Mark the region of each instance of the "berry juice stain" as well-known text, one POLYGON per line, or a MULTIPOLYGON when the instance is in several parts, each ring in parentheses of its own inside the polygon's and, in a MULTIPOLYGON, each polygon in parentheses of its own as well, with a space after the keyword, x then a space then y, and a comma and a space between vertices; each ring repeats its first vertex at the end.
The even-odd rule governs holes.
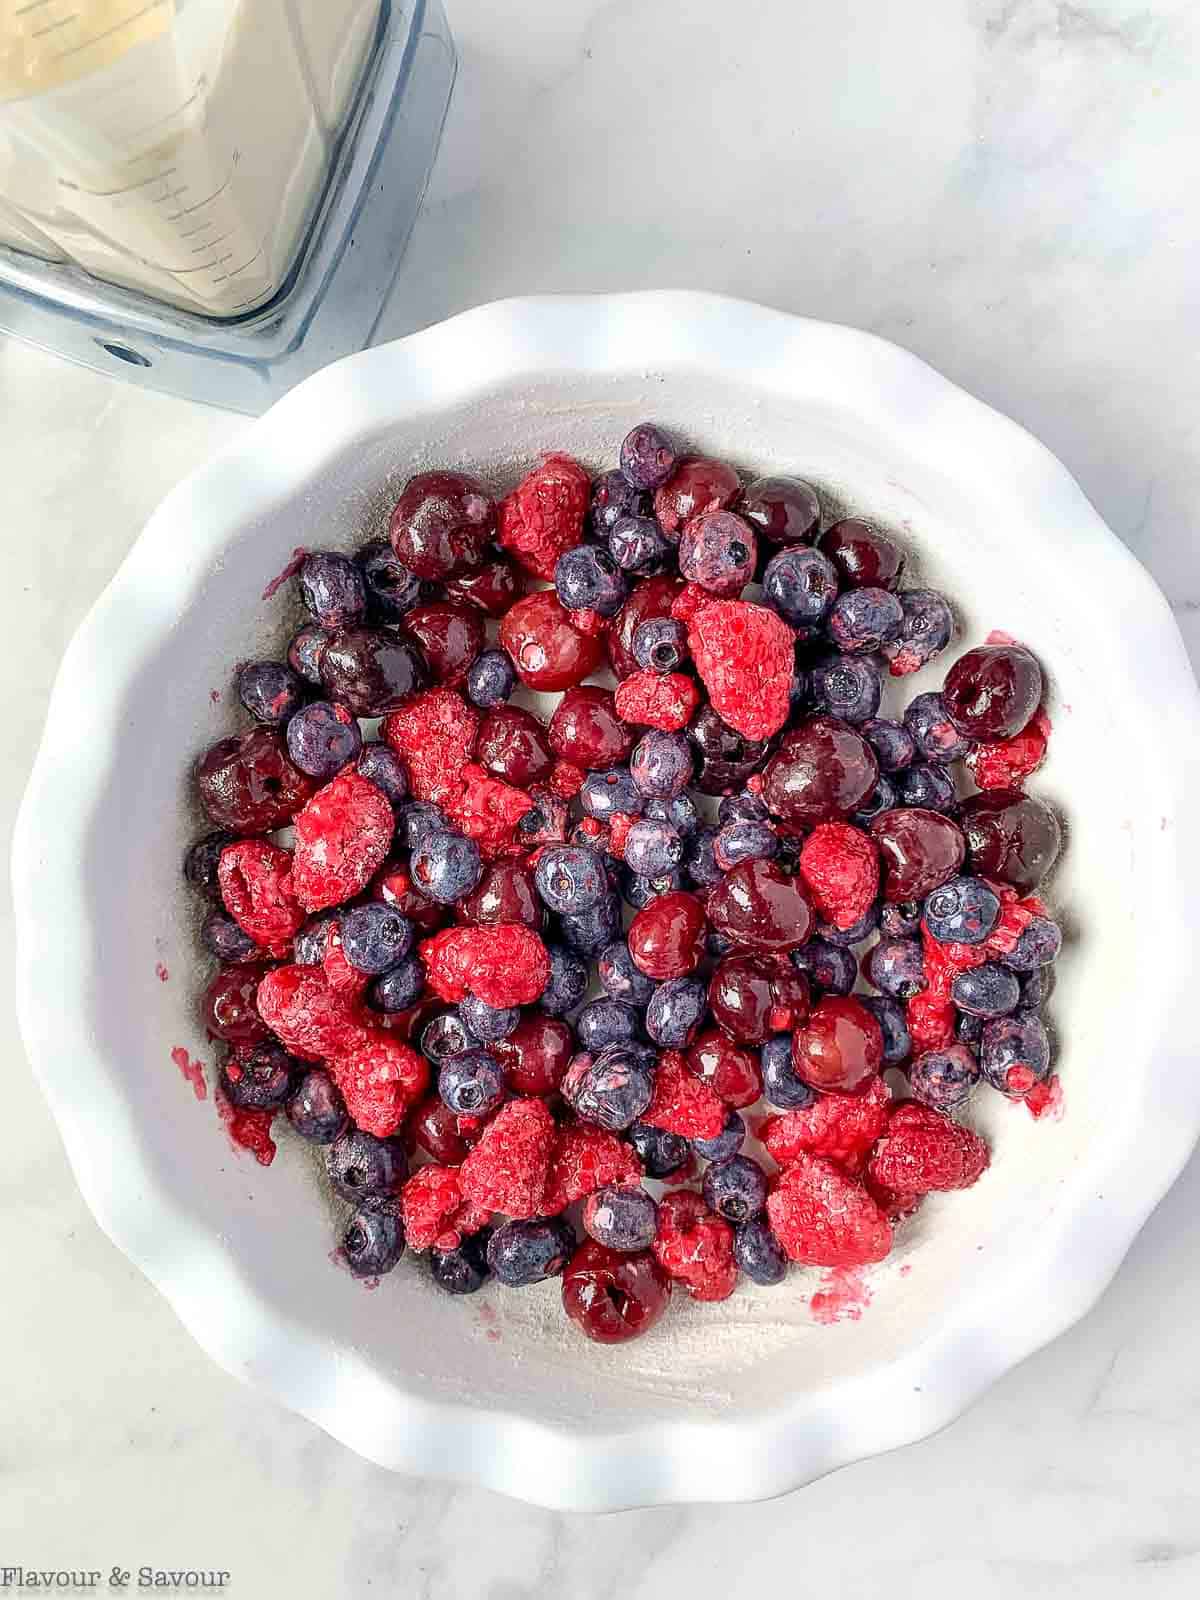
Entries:
POLYGON ((169 979, 169 972, 167 967, 161 961, 155 964, 155 975, 161 983, 166 983, 169 979))
MULTIPOLYGON (((171 1049, 170 1058, 182 1076, 192 1087, 196 1099, 202 1101, 207 1098, 208 1090, 204 1072, 204 1062, 191 1059, 187 1050, 180 1045, 171 1049)), ((166 977, 165 969, 161 969, 164 982, 166 977)))
POLYGON ((824 1274, 821 1288, 811 1296, 810 1307, 815 1322, 826 1326, 845 1321, 858 1321, 871 1301, 871 1293, 860 1269, 833 1268, 824 1274))
POLYGON ((273 1113, 269 1111, 252 1110, 235 1107, 218 1087, 213 1095, 219 1117, 225 1128, 234 1152, 249 1151, 262 1166, 269 1166, 275 1158, 277 1147, 270 1134, 273 1113))
POLYGON ((220 702, 221 698, 221 690, 213 688, 209 692, 209 696, 211 704, 216 704, 220 702))
POLYGON ((291 578, 297 574, 310 551, 303 547, 296 547, 293 551, 292 556, 284 567, 266 586, 260 598, 264 601, 270 600, 281 587, 291 578))
POLYGON ((1065 1113, 1064 1097, 1060 1078, 1055 1074, 1043 1082, 1034 1085, 1026 1094, 1024 1102, 1031 1115, 1037 1120, 1061 1121, 1065 1113))

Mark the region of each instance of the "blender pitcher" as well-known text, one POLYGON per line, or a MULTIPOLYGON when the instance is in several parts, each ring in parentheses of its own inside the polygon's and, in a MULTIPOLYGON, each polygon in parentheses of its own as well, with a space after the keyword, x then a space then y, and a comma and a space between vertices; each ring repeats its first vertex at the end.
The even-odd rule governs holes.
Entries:
POLYGON ((53 0, 0 0, 0 327, 91 365, 184 395, 257 411, 309 371, 370 341, 423 191, 453 82, 454 53, 436 0, 53 0))

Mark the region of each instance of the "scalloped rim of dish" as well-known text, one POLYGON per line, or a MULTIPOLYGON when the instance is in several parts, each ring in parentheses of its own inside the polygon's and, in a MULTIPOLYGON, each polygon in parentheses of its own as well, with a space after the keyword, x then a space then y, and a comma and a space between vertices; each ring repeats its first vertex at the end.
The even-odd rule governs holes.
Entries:
POLYGON ((492 1489, 555 1509, 602 1511, 657 1504, 755 1500, 784 1493, 840 1466, 921 1438, 946 1425, 1004 1373, 1080 1319, 1103 1293, 1138 1231, 1187 1160, 1200 1130, 1200 1078, 1187 1058, 1185 1029, 1200 871, 1177 824, 1200 808, 1200 698, 1174 618, 1154 581, 1104 524, 1064 467, 1033 437, 898 346, 860 331, 702 293, 655 291, 627 295, 525 297, 482 306, 396 342, 343 360, 306 380, 165 499, 71 642, 56 678, 45 732, 14 831, 13 878, 17 925, 17 1012, 29 1057, 59 1126, 80 1190, 101 1227, 167 1298, 194 1338, 217 1362, 381 1466, 492 1489), (85 1016, 48 985, 36 956, 66 919, 86 919, 81 870, 87 815, 111 776, 112 734, 80 752, 66 708, 86 697, 101 729, 114 727, 123 695, 152 639, 165 632, 187 580, 171 591, 170 539, 186 507, 237 501, 241 511, 208 518, 197 554, 212 559, 260 501, 313 475, 356 434, 463 399, 520 372, 567 377, 678 365, 746 369, 736 353, 770 343, 775 369, 820 370, 829 393, 895 435, 934 436, 1007 476, 1058 537, 1110 572, 1131 627, 1157 643, 1137 664, 1163 729, 1154 879, 1164 891, 1154 910, 1162 945, 1177 954, 1157 1037, 1140 1036, 1148 1079, 1172 1090, 1122 1105, 1123 1137, 1087 1168, 1087 1189, 1032 1240, 1019 1316, 990 1299, 958 1307, 936 1335, 893 1361, 757 1416, 581 1436, 508 1412, 482 1411, 401 1392, 350 1354, 330 1373, 317 1340, 273 1314, 212 1238, 155 1187, 114 1069, 92 1045, 85 1016), (155 1248, 147 1243, 148 1206, 153 1208, 155 1248), (298 436, 315 445, 300 458, 298 436))

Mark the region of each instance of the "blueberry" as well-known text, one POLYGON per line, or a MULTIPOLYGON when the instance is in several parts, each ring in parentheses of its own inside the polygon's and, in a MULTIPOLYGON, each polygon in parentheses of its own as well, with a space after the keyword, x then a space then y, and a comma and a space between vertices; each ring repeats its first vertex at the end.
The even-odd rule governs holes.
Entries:
POLYGON ((413 885, 428 898, 442 904, 452 904, 460 900, 477 885, 482 874, 482 860, 478 843, 458 833, 448 831, 427 833, 411 854, 411 872, 413 885))
POLYGON ((830 612, 827 623, 828 634, 839 650, 855 654, 876 651, 881 645, 898 637, 902 626, 903 614, 901 603, 895 594, 882 588, 864 587, 850 590, 838 596, 830 612))
POLYGON ((668 823, 685 839, 694 833, 700 825, 700 817, 694 801, 685 791, 677 796, 648 799, 645 803, 643 814, 647 818, 668 823))
POLYGON ((296 767, 310 776, 322 779, 332 778, 349 762, 356 760, 362 748, 362 736, 357 719, 342 706, 323 701, 316 701, 297 711, 288 722, 285 734, 289 756, 296 767))
POLYGON ((214 909, 205 917, 200 930, 201 945, 221 962, 227 964, 244 962, 254 957, 258 950, 256 943, 238 924, 235 920, 221 911, 214 909))
POLYGON ((606 899, 608 892, 607 879, 602 861, 594 851, 575 845, 545 847, 540 855, 535 870, 535 884, 540 897, 553 912, 577 915, 596 908, 606 899))
POLYGON ((506 1038, 515 1030, 521 1019, 520 1007, 493 1007, 472 995, 468 995, 460 1002, 459 1009, 461 1018, 474 1037, 485 1043, 492 1043, 506 1038))
POLYGON ((423 1028, 420 1038, 420 1051, 432 1062, 439 1065, 475 1048, 478 1042, 457 1010, 447 1010, 432 1018, 423 1028))
POLYGON ((394 1198, 366 1199, 353 1213, 342 1236, 341 1253, 352 1275, 362 1278, 377 1278, 391 1271, 403 1255, 405 1240, 400 1203, 394 1198))
POLYGON ((430 1253, 430 1269, 434 1283, 447 1294, 460 1295, 475 1293, 482 1287, 489 1274, 487 1251, 492 1230, 485 1228, 478 1233, 464 1238, 456 1248, 444 1251, 433 1248, 430 1253))
POLYGON ((630 1145, 642 1163, 646 1176, 653 1179, 661 1179, 676 1173, 687 1164, 691 1157, 691 1147, 689 1141, 681 1135, 671 1133, 648 1124, 637 1123, 629 1130, 628 1137, 630 1145))
POLYGON ((883 1042, 883 1053, 882 1064, 886 1067, 897 1066, 911 1056, 912 1042, 903 1005, 889 996, 872 996, 862 995, 857 997, 862 1005, 874 1015, 880 1026, 883 1042))
POLYGON ((873 819, 888 810, 894 809, 898 803, 898 795, 894 785, 896 780, 881 774, 867 799, 859 810, 854 813, 851 820, 858 827, 865 830, 873 819))
POLYGON ((955 1028, 956 1037, 962 1042, 970 1045, 977 1050, 981 1043, 985 1018, 967 1013, 960 1013, 957 1018, 955 1028))
POLYGON ((681 863, 684 851, 683 839, 669 823, 643 817, 632 824, 626 837, 624 859, 630 871, 640 876, 654 877, 671 872, 681 863))
POLYGON ((305 1070, 298 1080, 286 1105, 286 1113, 291 1126, 300 1137, 317 1144, 331 1144, 344 1132, 348 1124, 348 1118, 342 1097, 331 1075, 326 1069, 314 1066, 305 1070))
POLYGON ((472 703, 484 709, 495 708, 508 700, 516 686, 517 678, 511 659, 504 651, 493 649, 480 652, 468 670, 466 680, 467 694, 472 703))
POLYGON ((910 673, 927 664, 947 646, 954 633, 953 615, 943 596, 932 590, 917 589, 903 591, 900 595, 903 617, 899 636, 884 646, 884 653, 899 675, 910 673))
POLYGON ((876 930, 879 924, 879 907, 873 903, 863 916, 848 928, 840 929, 823 921, 818 922, 817 935, 827 943, 847 948, 863 942, 876 930))
POLYGON ((719 510, 701 514, 685 523, 680 532, 678 548, 678 563, 680 575, 718 597, 735 598, 753 578, 757 557, 757 540, 749 524, 734 512, 719 510))
POLYGON ((652 508, 652 496, 647 492, 635 488, 618 469, 601 475, 592 485, 590 512, 590 523, 593 534, 600 539, 607 538, 616 522, 623 517, 649 518, 652 508))
POLYGON ((341 1196, 355 1201, 368 1196, 395 1193, 407 1177, 407 1160, 402 1141, 396 1138, 381 1139, 356 1128, 352 1128, 339 1136, 327 1149, 326 1158, 327 1173, 334 1190, 341 1196))
POLYGON ((736 1110, 729 1110, 720 1133, 711 1139, 695 1139, 691 1140, 694 1151, 704 1159, 711 1162, 722 1162, 738 1155, 744 1144, 747 1130, 744 1120, 736 1110))
POLYGON ((1002 958, 1006 966, 1019 973, 1033 972, 1054 962, 1060 952, 1062 943, 1062 933, 1057 923, 1045 916, 1034 916, 1019 936, 1013 949, 1002 958))
POLYGON ((317 623, 309 623, 302 627, 291 639, 286 652, 288 663, 298 676, 308 683, 318 687, 321 683, 320 667, 325 648, 332 635, 332 630, 323 627, 317 623))
POLYGON ((447 818, 438 806, 427 802, 410 801, 403 804, 397 814, 397 841, 410 851, 417 849, 424 838, 433 832, 447 832, 450 826, 447 818))
POLYGON ((915 697, 904 712, 904 726, 912 738, 919 757, 925 761, 946 764, 964 758, 971 746, 971 741, 959 733, 949 718, 942 695, 935 692, 928 692, 915 697))
POLYGON ((229 1055, 221 1074, 221 1085, 231 1103, 240 1108, 258 1110, 272 1110, 282 1106, 292 1089, 297 1064, 275 1040, 264 1040, 247 1055, 229 1055))
POLYGON ((237 835, 224 831, 215 831, 206 835, 191 845, 184 857, 183 876, 191 886, 212 899, 220 899, 218 871, 222 851, 230 844, 237 842, 237 835))
POLYGON ((1029 1088, 1028 1073, 1036 1082, 1044 1079, 1049 1072, 1050 1062, 1049 1038, 1039 1016, 1035 1012, 1021 1011, 1011 1016, 989 1020, 984 1026, 979 1057, 979 1064, 983 1075, 993 1087, 1017 1099, 1029 1088), (1009 1087, 1009 1074, 1020 1068, 1028 1069, 1009 1087))
POLYGON ((649 1003, 658 987, 656 982, 641 972, 634 963, 626 941, 620 938, 605 948, 598 960, 598 978, 609 997, 631 1006, 644 1007, 649 1003))
POLYGON ((395 909, 382 902, 369 902, 346 911, 342 917, 341 928, 342 949, 347 962, 356 970, 374 977, 389 972, 409 955, 413 945, 414 931, 412 923, 395 909))
POLYGON ((493 1276, 507 1287, 523 1287, 560 1275, 577 1246, 574 1232, 563 1218, 527 1220, 510 1220, 500 1225, 491 1236, 486 1249, 487 1264, 493 1276))
POLYGON ((377 741, 371 741, 364 744, 356 763, 356 772, 380 790, 394 807, 407 800, 408 790, 407 772, 403 762, 389 746, 377 741))
POLYGON ((979 1064, 973 1051, 963 1042, 943 1048, 925 1052, 914 1061, 909 1070, 909 1092, 912 1098, 937 1110, 949 1113, 964 1105, 973 1091, 980 1075, 979 1064))
POLYGON ((939 941, 975 944, 982 942, 993 931, 1000 914, 1000 901, 994 891, 981 879, 960 874, 929 894, 925 901, 924 923, 930 935, 939 941))
POLYGON ((1043 1005, 1052 981, 1052 971, 1048 968, 1039 968, 1029 973, 1018 975, 1020 990, 1020 1009, 1025 1010, 1037 1010, 1043 1005))
POLYGON ((610 553, 600 546, 584 544, 565 551, 557 560, 554 573, 555 588, 562 605, 569 610, 593 610, 603 616, 612 616, 621 608, 627 596, 628 586, 622 571, 610 553))
POLYGON ((610 1132, 618 1132, 632 1126, 649 1106, 653 1091, 651 1073, 641 1064, 644 1058, 640 1053, 621 1043, 602 1050, 595 1057, 585 1052, 573 1058, 562 1081, 561 1090, 563 1097, 582 1121, 593 1123, 610 1132))
POLYGON ((727 871, 742 861, 773 859, 779 852, 779 839, 774 829, 766 821, 731 821, 720 828, 714 842, 714 861, 720 869, 727 871))
POLYGON ((643 574, 649 573, 663 566, 672 553, 672 547, 653 518, 640 515, 622 515, 613 524, 608 534, 608 547, 613 560, 622 571, 643 574))
POLYGON ((529 792, 534 804, 521 818, 517 826, 518 833, 522 835, 522 842, 532 848, 539 844, 563 842, 566 836, 569 808, 567 801, 545 789, 537 788, 529 792))
POLYGON ((876 657, 832 654, 823 657, 814 664, 811 673, 811 686, 814 705, 817 710, 854 725, 875 718, 882 696, 882 677, 876 657))
POLYGON ((686 977, 666 979, 658 986, 647 1007, 645 1019, 646 1032, 661 1048, 682 1049, 693 1041, 703 1021, 707 1007, 707 988, 702 980, 686 977))
POLYGON ((564 943, 578 954, 594 958, 620 934, 622 921, 620 897, 610 891, 600 903, 584 912, 559 915, 559 929, 564 943))
POLYGON ((589 1236, 606 1247, 624 1253, 646 1249, 653 1243, 657 1230, 658 1209, 652 1197, 642 1189, 607 1184, 588 1198, 583 1213, 583 1227, 589 1236))
POLYGON ((1021 998, 1020 983, 1014 972, 997 962, 989 962, 957 973, 951 985, 951 999, 960 1011, 984 1018, 1003 1016, 1015 1010, 1021 998))
POLYGON ((755 1218, 741 1224, 735 1229, 733 1248, 734 1260, 739 1269, 756 1284, 773 1287, 786 1277, 788 1263, 786 1255, 768 1224, 763 1219, 755 1218))
POLYGON ((584 1051, 598 1052, 609 1044, 629 1042, 638 1038, 641 1032, 639 1013, 634 1007, 607 997, 591 1001, 583 1007, 576 1020, 575 1027, 580 1047, 584 1051))
POLYGON ((635 785, 628 768, 617 767, 601 772, 589 772, 579 792, 579 801, 585 815, 605 823, 616 813, 640 815, 646 799, 635 785))
POLYGON ((948 813, 954 812, 958 805, 958 797, 953 778, 945 766, 926 762, 917 762, 895 777, 896 797, 900 805, 948 813))
POLYGON ((324 627, 334 629, 364 620, 367 607, 367 589, 362 571, 349 557, 335 552, 316 552, 305 558, 299 573, 302 600, 307 610, 324 627))
POLYGON ((800 970, 806 972, 814 985, 826 994, 840 996, 848 995, 853 988, 858 974, 858 964, 851 950, 831 943, 820 937, 813 937, 803 946, 791 952, 793 964, 800 970))
POLYGON ((868 981, 883 993, 906 1002, 927 988, 923 949, 920 941, 915 938, 897 938, 883 937, 867 954, 865 975, 868 981))
POLYGON ((330 933, 338 928, 341 913, 332 908, 318 914, 308 921, 295 936, 293 943, 293 960, 296 964, 315 966, 321 965, 324 959, 330 933))
POLYGON ((676 450, 668 435, 654 424, 646 422, 637 425, 627 434, 621 445, 619 458, 621 472, 631 486, 639 490, 653 490, 664 485, 674 472, 678 458, 676 450))
POLYGON ((736 823, 769 821, 768 809, 760 796, 749 790, 742 791, 722 797, 718 805, 717 818, 719 825, 724 826, 736 823))
POLYGON ((483 1049, 472 1049, 452 1056, 441 1065, 438 1076, 438 1093, 445 1106, 458 1115, 484 1115, 499 1105, 505 1090, 503 1071, 495 1059, 483 1049))
POLYGON ((705 1172, 702 1184, 703 1198, 710 1208, 733 1223, 739 1224, 759 1214, 765 1206, 768 1192, 767 1180, 761 1168, 751 1158, 738 1154, 711 1163, 705 1172))
POLYGON ((660 895, 683 888, 683 875, 679 869, 652 877, 643 876, 624 869, 621 880, 622 893, 627 902, 636 910, 642 909, 660 895))
POLYGON ((573 950, 561 944, 547 944, 550 966, 550 974, 546 987, 538 1001, 541 1010, 552 1016, 559 1016, 573 1009, 582 999, 587 990, 589 978, 587 963, 573 950))
POLYGON ((422 602, 425 592, 421 581, 399 559, 388 541, 376 540, 368 543, 358 550, 354 559, 361 573, 366 587, 368 606, 373 620, 388 622, 397 620, 422 602))
POLYGON ((708 955, 717 959, 734 949, 734 941, 726 935, 715 929, 710 927, 705 936, 705 948, 708 955))
POLYGON ((403 960, 395 967, 380 977, 369 987, 368 996, 371 1005, 382 1012, 391 1013, 408 1010, 418 1002, 424 991, 426 972, 424 963, 414 954, 403 960))
POLYGON ((861 725, 859 731, 875 751, 881 773, 895 774, 910 765, 915 758, 916 748, 914 738, 901 723, 887 719, 872 718, 861 725))
POLYGON ((767 563, 762 576, 763 599, 790 625, 802 630, 802 636, 811 637, 826 622, 838 594, 837 570, 824 554, 808 546, 792 545, 780 550, 767 563))
POLYGON ((681 622, 669 617, 656 617, 641 623, 634 632, 632 640, 632 654, 639 667, 664 674, 676 671, 689 655, 686 630, 681 622))
POLYGON ((276 661, 261 661, 244 664, 237 672, 237 692, 243 706, 257 722, 270 726, 281 726, 304 702, 304 685, 302 679, 291 667, 276 661))
POLYGON ((883 935, 890 938, 903 937, 915 933, 919 930, 922 913, 921 905, 917 902, 887 902, 880 908, 880 930, 883 935))
POLYGON ((693 761, 690 744, 684 734, 653 729, 644 735, 635 747, 630 762, 630 774, 637 790, 646 797, 669 798, 679 794, 686 788, 693 775, 693 761))
POLYGON ((684 859, 684 876, 694 887, 703 888, 710 887, 721 880, 723 875, 721 867, 717 864, 715 854, 716 830, 708 827, 701 827, 688 839, 684 859))
POLYGON ((779 1034, 766 1040, 760 1049, 760 1063, 762 1072, 764 1098, 776 1109, 784 1111, 806 1109, 816 1098, 814 1091, 800 1079, 793 1065, 790 1034, 779 1034))

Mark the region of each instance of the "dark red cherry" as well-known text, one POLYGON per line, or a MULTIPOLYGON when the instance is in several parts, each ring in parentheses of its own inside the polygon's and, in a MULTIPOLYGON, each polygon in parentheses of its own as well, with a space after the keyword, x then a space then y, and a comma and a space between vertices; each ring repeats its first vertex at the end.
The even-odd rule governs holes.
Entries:
POLYGON ((1024 895, 1035 889, 1053 866, 1062 843, 1061 827, 1054 812, 1043 801, 1016 790, 993 790, 974 795, 962 803, 961 820, 974 872, 1010 885, 1024 895))
POLYGON ((563 1274, 562 1298, 566 1314, 586 1335, 596 1342, 609 1344, 627 1341, 647 1331, 661 1316, 670 1300, 671 1281, 650 1251, 618 1252, 589 1239, 574 1253, 563 1274))
POLYGON ((201 1004, 201 1011, 208 1033, 233 1045, 253 1045, 267 1038, 271 1032, 258 1014, 256 1003, 258 985, 269 968, 262 965, 252 966, 239 965, 222 967, 206 989, 201 1004))
POLYGON ((754 1104, 762 1095, 763 1086, 757 1055, 736 1044, 723 1033, 714 1029, 704 1033, 685 1051, 689 1069, 711 1088, 730 1108, 739 1109, 754 1104))
POLYGON ((817 533, 820 523, 820 506, 815 490, 807 483, 797 478, 777 475, 761 477, 750 484, 743 492, 737 507, 740 514, 769 542, 780 545, 811 543, 817 533))
POLYGON ((397 910, 423 934, 433 933, 445 925, 449 918, 449 908, 426 897, 413 884, 408 868, 395 860, 388 860, 380 869, 371 885, 371 894, 374 899, 382 901, 397 910))
POLYGON ((733 954, 719 961, 710 980, 708 998, 714 1020, 735 1041, 746 1044, 761 1044, 774 1033, 790 1032, 804 1021, 810 1009, 810 994, 807 976, 796 969, 786 957, 757 954, 733 954))
POLYGON ((613 693, 597 686, 583 685, 565 691, 550 721, 548 733, 550 746, 558 756, 588 770, 604 770, 623 763, 633 748, 634 730, 617 716, 613 693))
POLYGON ((508 558, 497 556, 484 561, 477 569, 456 574, 445 581, 445 589, 449 598, 468 602, 492 617, 501 617, 525 591, 525 577, 508 558))
POLYGON ((458 905, 455 918, 462 923, 493 925, 507 923, 522 924, 540 933, 544 924, 544 912, 542 902, 537 894, 532 870, 519 861, 501 860, 486 865, 478 884, 458 905))
POLYGON ((904 567, 904 555, 895 542, 870 525, 850 517, 834 524, 818 539, 818 547, 832 562, 838 573, 842 588, 875 587, 891 590, 896 587, 904 567))
POLYGON ((413 637, 420 646, 435 682, 450 685, 462 684, 469 667, 484 646, 485 630, 483 616, 478 608, 467 604, 439 602, 412 608, 403 618, 403 631, 413 637))
POLYGON ((853 1093, 865 1089, 878 1071, 882 1061, 883 1045, 881 1030, 877 1019, 854 997, 826 996, 814 1007, 806 1025, 794 1033, 792 1043, 792 1060, 797 1073, 805 1082, 822 1091, 853 1093))
POLYGON ((459 1166, 470 1151, 472 1142, 462 1132, 459 1118, 435 1093, 418 1105, 406 1127, 409 1143, 430 1156, 433 1161, 446 1166, 459 1166))
POLYGON ((783 951, 803 945, 811 935, 815 919, 801 880, 788 874, 780 864, 771 860, 754 859, 741 862, 724 875, 709 893, 707 908, 711 926, 737 944, 764 951, 783 951))
POLYGON ((637 968, 649 977, 660 980, 684 976, 696 969, 704 953, 707 924, 703 904, 696 896, 683 891, 669 891, 656 897, 635 916, 628 932, 628 942, 631 956, 637 968))
POLYGON ((337 629, 329 638, 320 660, 321 681, 329 697, 360 717, 382 716, 401 708, 412 696, 428 684, 428 668, 414 641, 397 628, 356 625, 337 629))
POLYGON ((711 705, 705 704, 696 713, 685 731, 698 756, 694 785, 700 792, 710 795, 728 795, 742 788, 749 777, 764 764, 772 748, 771 740, 750 740, 724 722, 711 705))
POLYGON ((487 1046, 504 1070, 508 1086, 517 1093, 543 1096, 555 1093, 558 1089, 575 1048, 572 1029, 565 1021, 545 1015, 533 1014, 523 1019, 508 1037, 487 1046))
POLYGON ((869 830, 879 847, 884 870, 884 899, 892 903, 922 900, 959 871, 966 855, 966 842, 961 829, 949 817, 923 808, 886 810, 870 822, 869 830))
POLYGON ((286 826, 315 791, 317 784, 290 761, 282 735, 276 730, 257 727, 242 735, 226 738, 211 747, 200 760, 195 774, 200 802, 211 823, 241 835, 259 835, 286 826))
POLYGON ((727 464, 710 458, 688 457, 682 459, 670 479, 655 492, 654 503, 655 514, 662 530, 669 538, 676 538, 685 523, 704 512, 728 509, 738 494, 740 485, 737 473, 727 464))
POLYGON ((579 683, 599 666, 602 659, 602 645, 599 639, 579 631, 553 589, 535 593, 517 601, 501 621, 499 631, 500 643, 510 656, 521 682, 531 689, 549 691, 566 689, 579 683))
POLYGON ((489 710, 482 719, 476 745, 476 760, 490 774, 516 787, 527 788, 545 780, 553 769, 554 759, 546 729, 537 717, 523 707, 505 704, 489 710))
POLYGON ((770 811, 787 822, 809 827, 824 821, 843 820, 859 809, 877 784, 879 773, 877 758, 870 744, 850 725, 830 717, 816 715, 787 733, 764 769, 762 796, 770 811))
POLYGON ((1030 651, 1019 645, 982 646, 966 653, 948 672, 942 693, 948 716, 960 733, 977 741, 1011 738, 1022 732, 1037 709, 1042 697, 1043 681, 1040 665, 1030 651))
POLYGON ((420 578, 437 580, 447 577, 457 569, 478 567, 496 530, 496 507, 484 488, 465 474, 438 471, 416 475, 407 482, 391 516, 389 534, 395 554, 408 570, 420 578))

